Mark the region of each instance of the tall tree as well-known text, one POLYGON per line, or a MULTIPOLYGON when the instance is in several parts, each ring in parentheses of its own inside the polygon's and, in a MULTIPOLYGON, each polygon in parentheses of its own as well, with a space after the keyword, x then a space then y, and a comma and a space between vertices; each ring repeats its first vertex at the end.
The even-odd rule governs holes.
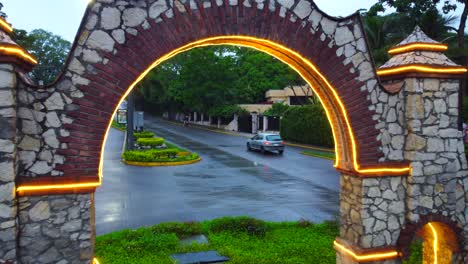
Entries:
POLYGON ((15 29, 13 36, 16 42, 27 50, 38 59, 38 63, 31 73, 31 76, 37 81, 43 81, 45 84, 50 83, 58 76, 63 67, 71 46, 70 42, 57 35, 42 29, 36 29, 28 33, 24 30, 15 29))
POLYGON ((417 24, 421 26, 430 36, 436 38, 436 36, 432 36, 430 35, 436 32, 440 32, 440 29, 436 30, 429 25, 434 23, 434 21, 439 20, 439 26, 440 22, 445 23, 444 27, 448 29, 452 29, 457 32, 458 46, 463 47, 464 43, 466 22, 468 15, 468 0, 444 0, 443 2, 440 0, 379 0, 368 12, 373 15, 386 10, 385 6, 395 8, 398 13, 404 14, 411 20, 411 24, 415 25, 417 24), (454 19, 441 19, 441 16, 437 15, 437 4, 443 3, 443 11, 445 15, 457 9, 457 3, 464 5, 464 10, 460 18, 460 23, 458 28, 452 28, 448 26, 454 19), (424 27, 424 23, 429 26, 424 27))

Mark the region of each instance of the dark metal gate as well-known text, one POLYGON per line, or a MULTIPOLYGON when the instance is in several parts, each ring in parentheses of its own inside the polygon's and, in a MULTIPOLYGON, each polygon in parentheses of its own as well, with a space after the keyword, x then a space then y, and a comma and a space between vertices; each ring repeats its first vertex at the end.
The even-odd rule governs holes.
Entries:
POLYGON ((239 132, 250 133, 252 133, 252 117, 249 115, 243 115, 238 117, 238 128, 239 132))

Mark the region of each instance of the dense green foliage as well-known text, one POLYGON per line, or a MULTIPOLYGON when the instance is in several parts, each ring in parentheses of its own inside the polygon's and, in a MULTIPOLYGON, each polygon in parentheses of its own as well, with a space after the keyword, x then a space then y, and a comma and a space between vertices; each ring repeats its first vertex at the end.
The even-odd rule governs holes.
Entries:
MULTIPOLYGON (((467 18, 462 15, 460 24, 458 29, 452 26, 456 19, 455 17, 445 15, 435 6, 441 0, 380 0, 366 12, 363 13, 364 26, 375 62, 378 66, 386 62, 391 57, 386 53, 390 47, 397 44, 411 33, 415 26, 419 25, 423 31, 435 40, 449 44, 449 51, 447 55, 461 64, 464 64, 468 53, 468 49, 463 49, 463 45, 468 42, 464 32, 464 26, 461 22, 467 18), (397 12, 381 15, 380 13, 386 11, 387 7, 391 7, 396 8, 397 12), (463 27, 462 34, 458 31, 463 27)), ((443 9, 445 14, 453 11, 456 6, 453 0, 446 2, 443 9)), ((457 6, 463 8, 467 12, 466 4, 457 6)))
POLYGON ((71 46, 70 42, 57 35, 42 29, 36 29, 28 33, 27 31, 23 30, 15 29, 13 35, 16 42, 27 50, 38 59, 38 65, 36 65, 31 73, 31 75, 35 81, 42 81, 46 84, 53 82, 58 76, 63 67, 69 52, 71 46))
POLYGON ((137 139, 137 144, 141 146, 153 147, 157 147, 160 146, 164 143, 164 139, 162 138, 143 137, 142 137, 137 139))
POLYGON ((112 127, 117 129, 121 131, 125 131, 126 130, 126 126, 125 124, 121 124, 114 120, 112 122, 112 127))
POLYGON ((303 80, 288 66, 276 59, 264 53, 251 49, 232 46, 217 46, 211 47, 197 48, 183 53, 165 62, 148 74, 144 80, 139 84, 138 89, 146 104, 160 112, 167 111, 179 112, 192 111, 207 113, 214 116, 229 116, 240 111, 235 105, 262 102, 266 91, 270 89, 283 89, 286 85, 303 84, 303 80))
POLYGON ((138 139, 141 138, 152 138, 156 135, 153 132, 144 130, 140 132, 135 132, 134 131, 133 136, 138 139))
POLYGON ((96 257, 103 263, 136 263, 140 264, 151 263, 173 263, 169 256, 174 253, 191 252, 210 250, 218 250, 221 254, 229 257, 232 264, 302 264, 318 263, 322 264, 335 263, 336 259, 333 247, 333 241, 338 234, 338 225, 333 222, 327 222, 320 224, 304 224, 304 222, 293 222, 273 223, 242 217, 244 218, 225 218, 199 223, 195 222, 183 223, 165 223, 150 227, 133 230, 124 230, 97 237, 96 244, 96 257), (208 236, 209 244, 205 245, 195 244, 184 246, 179 243, 179 239, 192 235, 202 233, 208 236), (263 230, 263 232, 252 232, 248 230, 263 230))
POLYGON ((273 117, 279 117, 283 116, 285 112, 289 109, 289 105, 287 105, 283 103, 273 103, 272 108, 271 108, 264 112, 265 117, 266 116, 273 117))
POLYGON ((403 264, 422 264, 423 262, 423 252, 422 241, 418 240, 414 240, 410 247, 410 249, 411 253, 408 259, 403 261, 403 264))
POLYGON ((334 144, 331 128, 324 109, 320 104, 312 104, 310 105, 290 107, 285 113, 281 121, 280 132, 283 139, 289 141, 310 144, 320 146, 332 147, 334 144))
POLYGON ((241 107, 237 105, 226 105, 222 106, 219 106, 211 108, 208 112, 210 115, 215 116, 221 117, 230 118, 235 114, 240 115, 248 114, 248 111, 241 107))
POLYGON ((178 149, 149 149, 147 150, 128 150, 123 152, 122 157, 124 160, 128 161, 147 162, 151 162, 160 161, 163 159, 171 159, 175 158, 178 152, 179 152, 178 149))

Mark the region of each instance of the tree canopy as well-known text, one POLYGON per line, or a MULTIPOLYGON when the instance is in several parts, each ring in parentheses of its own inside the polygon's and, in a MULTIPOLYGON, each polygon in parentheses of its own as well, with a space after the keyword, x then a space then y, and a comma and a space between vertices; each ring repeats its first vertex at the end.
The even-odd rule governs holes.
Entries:
POLYGON ((61 71, 69 52, 71 46, 70 42, 57 35, 42 29, 36 29, 28 33, 27 31, 19 29, 15 29, 13 35, 14 40, 21 46, 27 50, 38 59, 38 63, 30 74, 35 81, 42 81, 46 84, 54 81, 61 71))
POLYGON ((264 93, 270 89, 282 89, 288 85, 305 83, 300 76, 285 64, 267 54, 251 49, 232 46, 214 46, 194 49, 178 55, 163 64, 148 74, 146 78, 137 87, 147 103, 162 110, 181 111, 191 110, 224 116, 228 113, 239 111, 239 109, 231 107, 236 104, 247 103, 258 103, 264 101, 264 93))

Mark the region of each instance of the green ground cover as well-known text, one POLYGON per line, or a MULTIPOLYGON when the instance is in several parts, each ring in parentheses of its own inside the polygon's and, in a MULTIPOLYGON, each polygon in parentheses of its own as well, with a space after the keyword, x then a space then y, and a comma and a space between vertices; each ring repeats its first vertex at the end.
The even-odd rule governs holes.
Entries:
POLYGON ((117 129, 121 131, 125 131, 126 129, 126 125, 120 124, 116 121, 114 119, 112 122, 112 127, 117 129))
POLYGON ((199 223, 195 222, 185 223, 166 223, 135 230, 124 230, 97 237, 96 244, 96 257, 103 263, 173 263, 169 255, 175 253, 192 252, 208 250, 217 250, 223 255, 227 256, 231 259, 229 263, 238 264, 257 264, 261 263, 270 264, 281 263, 308 264, 313 263, 328 264, 335 263, 336 259, 333 247, 333 242, 338 233, 338 225, 334 222, 327 222, 320 224, 314 224, 305 221, 297 222, 284 222, 280 223, 266 222, 244 217, 232 218, 228 217, 199 223), (178 240, 196 234, 205 234, 209 240, 209 244, 205 245, 195 244, 182 246, 178 240))
POLYGON ((333 160, 335 159, 335 153, 331 152, 315 150, 306 150, 302 152, 301 153, 305 155, 328 159, 333 160))
POLYGON ((134 132, 134 136, 138 145, 142 148, 141 149, 127 150, 122 153, 122 158, 127 161, 138 162, 177 162, 190 161, 199 159, 199 155, 194 152, 190 152, 172 143, 165 141, 164 138, 158 137, 152 132, 148 131, 134 132), (163 143, 165 146, 164 148, 163 143))

